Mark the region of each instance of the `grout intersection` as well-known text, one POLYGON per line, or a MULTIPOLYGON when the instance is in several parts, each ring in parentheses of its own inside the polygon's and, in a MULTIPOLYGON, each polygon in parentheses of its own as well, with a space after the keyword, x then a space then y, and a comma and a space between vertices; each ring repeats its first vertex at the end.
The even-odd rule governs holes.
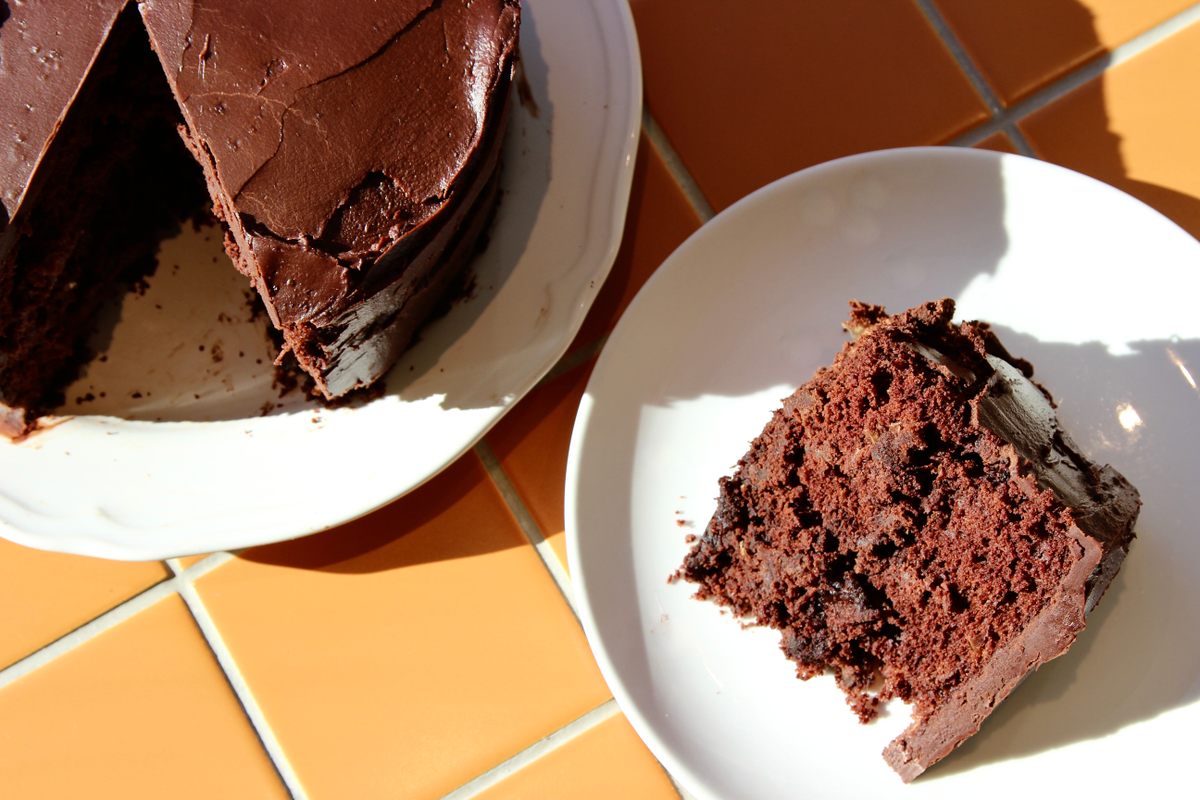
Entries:
POLYGON ((291 796, 297 800, 307 800, 308 796, 291 764, 245 679, 193 583, 193 579, 214 569, 234 557, 233 553, 219 553, 184 569, 176 559, 168 559, 168 565, 176 575, 179 593, 222 672, 280 779, 291 796))

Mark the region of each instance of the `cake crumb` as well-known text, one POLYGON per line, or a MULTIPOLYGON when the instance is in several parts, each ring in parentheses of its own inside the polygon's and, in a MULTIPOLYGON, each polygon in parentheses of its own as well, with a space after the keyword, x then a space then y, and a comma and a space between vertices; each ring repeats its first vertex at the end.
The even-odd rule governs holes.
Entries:
POLYGON ((526 109, 533 118, 537 119, 540 115, 540 109, 534 97, 531 85, 520 62, 518 60, 516 86, 518 99, 522 107, 526 109))

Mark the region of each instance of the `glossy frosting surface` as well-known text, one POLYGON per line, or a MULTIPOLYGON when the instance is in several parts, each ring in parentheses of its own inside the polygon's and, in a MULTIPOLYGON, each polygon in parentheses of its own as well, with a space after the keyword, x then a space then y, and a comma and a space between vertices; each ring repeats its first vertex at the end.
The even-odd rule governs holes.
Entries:
POLYGON ((6 222, 14 217, 35 170, 126 0, 78 0, 71 4, 72 13, 66 15, 57 3, 22 2, 0 5, 0 197, 6 222))
POLYGON ((324 0, 250 4, 229 0, 148 0, 140 7, 193 134, 211 155, 219 183, 251 234, 317 246, 356 267, 435 214, 445 201, 454 182, 479 145, 505 42, 515 33, 516 11, 500 0, 460 3, 408 0, 381 4, 367 0, 339 1, 335 15, 324 0))

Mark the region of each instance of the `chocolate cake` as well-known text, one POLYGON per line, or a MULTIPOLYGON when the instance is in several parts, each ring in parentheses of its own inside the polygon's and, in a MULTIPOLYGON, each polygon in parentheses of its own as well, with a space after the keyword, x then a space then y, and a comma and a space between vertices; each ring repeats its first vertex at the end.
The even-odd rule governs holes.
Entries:
POLYGON ((519 0, 341 0, 78 0, 67 14, 57 3, 0 4, 0 115, 8 142, 0 155, 0 430, 17 436, 50 407, 77 370, 96 307, 132 274, 144 271, 165 228, 178 219, 186 185, 202 175, 235 266, 250 279, 289 350, 328 399, 371 384, 383 375, 458 281, 496 207, 501 146, 518 38, 519 0))
POLYGON ((780 630, 782 649, 804 679, 830 671, 863 722, 871 720, 881 702, 898 697, 912 704, 913 723, 883 751, 885 760, 908 782, 960 745, 1028 673, 1068 650, 1115 575, 1131 543, 1140 495, 1117 471, 1090 462, 1060 427, 1049 393, 1033 381, 1031 365, 1009 354, 984 322, 953 324, 954 302, 941 299, 890 317, 881 307, 854 303, 847 329, 857 338, 782 404, 730 476, 720 479, 717 511, 676 575, 699 585, 696 597, 716 601, 743 618, 780 630))

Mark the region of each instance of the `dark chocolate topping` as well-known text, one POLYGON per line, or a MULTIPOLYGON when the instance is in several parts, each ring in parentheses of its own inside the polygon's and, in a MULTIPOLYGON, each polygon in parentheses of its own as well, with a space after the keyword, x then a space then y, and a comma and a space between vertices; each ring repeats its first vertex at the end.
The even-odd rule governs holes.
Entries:
POLYGON ((83 0, 72 3, 69 14, 56 2, 23 2, 9 4, 9 16, 0 23, 0 198, 6 221, 15 218, 33 173, 43 157, 126 0, 83 0))
POLYGON ((482 191, 494 174, 517 42, 520 9, 516 0, 411 0, 381 4, 367 0, 338 3, 336 15, 323 0, 304 0, 248 10, 238 0, 143 0, 142 14, 186 118, 188 144, 204 167, 217 213, 229 225, 229 249, 240 270, 253 280, 286 344, 329 398, 377 379, 408 341, 395 322, 426 280, 424 267, 452 243, 442 231, 462 227, 466 214, 490 214, 496 194, 482 191), (481 198, 479 207, 466 206, 455 197, 481 198), (376 295, 387 295, 387 304, 370 302, 376 295))
POLYGON ((344 0, 332 14, 327 0, 288 0, 285 11, 276 3, 249 4, 236 0, 147 0, 140 6, 155 46, 172 80, 193 137, 210 153, 221 188, 250 236, 272 238, 318 249, 353 267, 375 258, 393 242, 436 214, 481 141, 505 43, 515 41, 516 9, 502 0, 464 2, 344 0))
MULTIPOLYGON (((909 326, 905 331, 915 349, 940 368, 980 388, 970 402, 973 422, 987 429, 1012 446, 1017 456, 1032 470, 1040 487, 1052 490, 1060 501, 1073 509, 1076 522, 1089 535, 1106 543, 1124 534, 1138 511, 1136 491, 1111 466, 1094 466, 1062 428, 1047 391, 1031 379, 1031 366, 1008 353, 985 322, 966 322, 962 327, 964 338, 946 335, 956 306, 948 299, 926 305, 919 324, 909 326)), ((851 324, 859 336, 871 330, 874 322, 861 316, 861 308, 851 324)))

